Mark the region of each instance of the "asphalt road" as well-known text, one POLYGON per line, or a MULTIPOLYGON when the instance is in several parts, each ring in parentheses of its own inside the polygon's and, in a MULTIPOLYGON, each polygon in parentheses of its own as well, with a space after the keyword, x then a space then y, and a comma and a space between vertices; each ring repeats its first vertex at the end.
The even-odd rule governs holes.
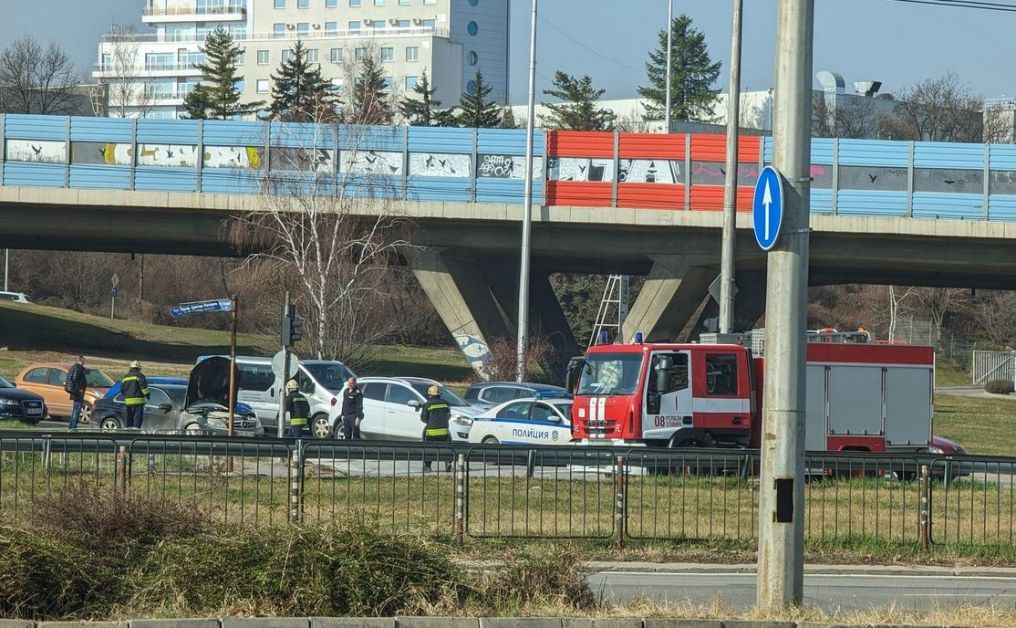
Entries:
MULTIPOLYGON (((900 610, 927 611, 933 609, 948 609, 962 604, 975 605, 990 603, 1009 608, 1016 608, 1016 572, 1003 576, 984 575, 958 575, 934 572, 923 572, 917 567, 909 573, 866 573, 863 568, 845 568, 826 573, 806 573, 804 579, 804 604, 829 611, 883 609, 893 607, 900 610)), ((745 610, 755 604, 755 574, 732 570, 724 571, 721 565, 705 574, 698 569, 660 573, 641 571, 624 571, 622 566, 620 571, 595 571, 588 578, 593 591, 611 601, 624 602, 638 596, 674 603, 688 602, 705 606, 717 599, 733 610, 745 610)))

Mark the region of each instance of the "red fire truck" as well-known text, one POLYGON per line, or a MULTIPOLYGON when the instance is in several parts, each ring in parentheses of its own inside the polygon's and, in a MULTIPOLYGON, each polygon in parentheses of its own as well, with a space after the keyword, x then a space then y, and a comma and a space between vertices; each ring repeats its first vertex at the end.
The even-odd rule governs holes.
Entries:
MULTIPOLYGON (((761 429, 764 358, 755 355, 749 347, 731 342, 680 344, 604 344, 591 346, 584 357, 572 360, 568 381, 575 395, 572 412, 573 437, 578 441, 670 447, 700 446, 759 447, 761 429)), ((828 329, 810 333, 807 347, 806 450, 879 452, 924 449, 931 443, 935 360, 933 347, 875 343, 863 332, 840 333, 828 329)))

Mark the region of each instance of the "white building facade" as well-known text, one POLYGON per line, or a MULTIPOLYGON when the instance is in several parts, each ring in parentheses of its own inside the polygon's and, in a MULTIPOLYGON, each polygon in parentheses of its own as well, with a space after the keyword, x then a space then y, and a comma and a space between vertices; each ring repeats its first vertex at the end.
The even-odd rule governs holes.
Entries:
POLYGON ((443 107, 456 104, 461 93, 475 89, 474 76, 480 70, 495 102, 506 103, 508 90, 509 3, 504 0, 148 0, 141 21, 154 28, 155 33, 103 36, 93 76, 97 81, 110 84, 110 116, 180 118, 185 96, 200 82, 201 74, 193 65, 205 62, 200 48, 208 34, 220 26, 227 28, 244 52, 237 68, 243 103, 271 99, 271 77, 297 40, 302 40, 311 61, 319 63, 324 76, 342 88, 352 63, 364 54, 379 54, 389 88, 397 94, 409 94, 425 71, 443 107))

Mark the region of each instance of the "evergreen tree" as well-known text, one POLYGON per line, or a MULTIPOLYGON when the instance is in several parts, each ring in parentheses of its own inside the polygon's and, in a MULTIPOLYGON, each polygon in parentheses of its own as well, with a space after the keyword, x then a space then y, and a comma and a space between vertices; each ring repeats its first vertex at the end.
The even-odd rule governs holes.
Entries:
MULTIPOLYGON (((721 63, 711 61, 703 32, 693 28, 691 18, 683 14, 673 19, 671 26, 673 47, 671 57, 671 115, 673 120, 703 120, 712 116, 715 98, 718 91, 712 88, 720 73, 721 63)), ((663 29, 659 33, 659 48, 650 52, 650 59, 646 64, 647 76, 650 86, 638 87, 638 93, 648 101, 645 120, 664 119, 666 98, 667 32, 663 29)))
POLYGON ((307 58, 307 50, 298 39, 291 51, 290 58, 281 62, 278 75, 273 74, 272 102, 269 108, 272 117, 287 121, 308 122, 331 122, 337 119, 336 108, 339 103, 333 84, 322 76, 320 65, 310 63, 307 58))
POLYGON ((500 125, 500 128, 509 129, 515 129, 520 128, 520 126, 516 119, 513 111, 511 107, 508 106, 504 107, 500 125))
POLYGON ((373 125, 385 125, 392 124, 394 116, 389 96, 385 88, 385 80, 382 67, 376 54, 368 54, 360 61, 357 69, 352 92, 351 112, 347 115, 346 120, 350 124, 373 125))
POLYGON ((551 111, 550 115, 540 117, 543 125, 550 128, 585 131, 608 131, 614 129, 615 115, 612 110, 598 108, 596 103, 606 90, 592 88, 591 78, 587 75, 577 78, 559 70, 555 74, 553 88, 544 90, 544 94, 558 99, 561 103, 544 103, 545 107, 551 111))
POLYGON ((461 94, 455 120, 457 126, 468 128, 496 128, 500 126, 502 121, 502 107, 488 99, 493 87, 484 82, 481 71, 477 70, 474 79, 475 88, 471 94, 468 89, 461 94))
POLYGON ((224 27, 220 26, 207 37, 205 45, 200 47, 206 58, 205 62, 194 66, 202 72, 201 82, 185 98, 186 117, 194 119, 229 119, 254 112, 263 105, 263 101, 244 104, 240 104, 241 95, 237 85, 237 63, 243 51, 224 27))
POLYGON ((430 85, 427 73, 423 71, 420 79, 414 87, 413 92, 417 97, 406 96, 399 105, 400 112, 407 123, 412 126, 441 126, 441 113, 437 111, 441 105, 441 101, 434 98, 435 89, 430 85))

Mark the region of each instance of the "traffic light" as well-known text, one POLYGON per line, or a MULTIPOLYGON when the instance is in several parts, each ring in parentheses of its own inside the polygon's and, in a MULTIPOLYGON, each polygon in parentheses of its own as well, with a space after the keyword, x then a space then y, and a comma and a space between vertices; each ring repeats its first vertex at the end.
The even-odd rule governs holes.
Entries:
POLYGON ((283 307, 282 310, 282 314, 280 322, 280 341, 283 346, 289 346, 291 343, 291 332, 292 326, 290 312, 289 308, 283 307))
POLYGON ((288 335, 289 342, 286 344, 290 345, 294 344, 302 338, 302 327, 304 323, 304 320, 298 316, 295 305, 290 305, 289 317, 286 317, 289 324, 288 335))

